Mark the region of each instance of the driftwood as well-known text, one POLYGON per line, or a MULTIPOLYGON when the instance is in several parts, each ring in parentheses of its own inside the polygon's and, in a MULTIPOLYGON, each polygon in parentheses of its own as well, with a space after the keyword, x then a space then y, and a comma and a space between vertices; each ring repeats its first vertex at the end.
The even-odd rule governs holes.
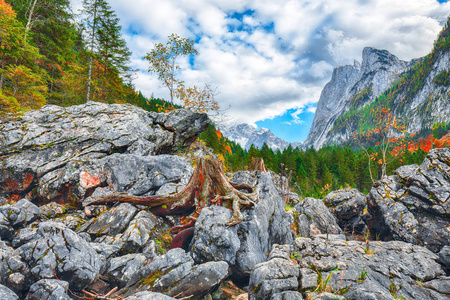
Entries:
POLYGON ((160 216, 177 215, 189 216, 183 220, 183 224, 175 226, 171 229, 171 233, 178 233, 173 239, 170 248, 180 247, 188 239, 192 236, 195 222, 202 208, 213 204, 229 206, 233 211, 233 215, 226 225, 231 226, 238 224, 243 221, 243 216, 240 210, 240 206, 253 206, 259 201, 257 193, 255 188, 246 184, 236 184, 228 181, 225 175, 221 160, 208 158, 198 160, 198 164, 185 188, 180 192, 176 194, 165 196, 160 195, 148 196, 136 196, 123 193, 115 193, 98 198, 84 205, 112 203, 115 202, 127 202, 136 205, 148 206, 153 214, 160 216))

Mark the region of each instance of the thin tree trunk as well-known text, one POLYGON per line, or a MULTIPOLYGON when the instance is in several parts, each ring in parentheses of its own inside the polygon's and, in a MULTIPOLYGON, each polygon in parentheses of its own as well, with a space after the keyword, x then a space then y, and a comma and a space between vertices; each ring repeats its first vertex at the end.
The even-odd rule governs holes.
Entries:
POLYGON ((92 71, 92 67, 93 53, 95 38, 96 22, 97 6, 97 2, 95 2, 94 10, 93 23, 92 33, 91 40, 91 47, 89 65, 88 78, 87 91, 86 102, 88 102, 90 98, 91 81, 92 71))
MULTIPOLYGON (((4 74, 5 73, 1 72, 0 77, 0 88, 3 89, 4 85, 4 74)), ((1 69, 4 70, 5 68, 5 56, 3 52, 1 64, 1 69)))
POLYGON ((34 0, 28 13, 27 23, 25 28, 25 32, 24 39, 26 43, 28 33, 32 26, 32 18, 37 1, 38 0, 34 0))

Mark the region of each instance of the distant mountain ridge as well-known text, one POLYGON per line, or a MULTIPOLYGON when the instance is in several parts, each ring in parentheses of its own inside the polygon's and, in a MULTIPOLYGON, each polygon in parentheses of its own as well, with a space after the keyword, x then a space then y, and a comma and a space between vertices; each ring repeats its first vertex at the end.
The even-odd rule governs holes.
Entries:
POLYGON ((431 53, 421 59, 414 59, 409 62, 402 61, 387 51, 368 47, 363 50, 361 65, 357 62, 353 65, 341 66, 334 69, 331 80, 326 85, 321 93, 313 123, 305 143, 305 147, 312 146, 317 149, 325 145, 342 143, 368 122, 371 116, 370 111, 382 108, 388 108, 400 120, 404 122, 409 132, 414 132, 438 122, 450 122, 450 49, 449 18, 438 38, 431 53))
MULTIPOLYGON (((258 130, 254 127, 248 124, 242 123, 244 124, 239 124, 225 127, 221 127, 220 130, 224 136, 240 145, 246 150, 250 149, 252 143, 256 148, 261 148, 265 143, 274 151, 278 150, 283 150, 289 146, 289 143, 280 138, 275 136, 270 130, 266 128, 262 128, 258 130)), ((301 143, 293 143, 292 145, 295 149, 295 147, 301 146, 301 143)))

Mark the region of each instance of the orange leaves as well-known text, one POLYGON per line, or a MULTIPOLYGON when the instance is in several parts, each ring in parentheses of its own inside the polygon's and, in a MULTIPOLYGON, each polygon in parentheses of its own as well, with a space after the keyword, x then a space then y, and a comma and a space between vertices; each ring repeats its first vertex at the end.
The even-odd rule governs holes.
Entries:
POLYGON ((216 133, 219 139, 223 138, 222 137, 222 135, 220 131, 221 130, 216 130, 216 133))
POLYGON ((210 111, 214 111, 219 109, 219 105, 214 98, 214 92, 208 84, 205 85, 202 91, 199 87, 195 86, 189 88, 185 88, 184 85, 180 85, 176 92, 177 97, 181 99, 184 103, 185 107, 199 113, 206 113, 210 111))

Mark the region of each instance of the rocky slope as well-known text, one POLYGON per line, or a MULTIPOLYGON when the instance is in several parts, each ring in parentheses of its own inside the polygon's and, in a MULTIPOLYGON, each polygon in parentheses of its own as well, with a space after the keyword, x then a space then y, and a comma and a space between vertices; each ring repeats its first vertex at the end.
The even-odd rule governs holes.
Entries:
POLYGON ((274 135, 270 130, 266 128, 262 128, 259 130, 257 130, 253 127, 247 124, 239 124, 236 125, 220 128, 221 131, 224 136, 240 145, 243 148, 247 150, 251 147, 252 143, 256 148, 261 148, 265 143, 274 151, 278 150, 282 150, 288 147, 289 143, 274 135))
POLYGON ((194 299, 395 299, 448 299, 450 295, 450 213, 450 149, 436 149, 431 151, 421 166, 409 166, 398 169, 394 175, 376 183, 367 197, 354 189, 334 191, 324 199, 290 197, 292 209, 287 209, 279 183, 284 179, 270 172, 241 171, 231 175, 236 185, 245 183, 255 187, 260 202, 242 211, 244 220, 235 226, 225 226, 233 212, 224 206, 212 205, 199 211, 191 242, 183 248, 168 249, 172 236, 169 229, 184 220, 177 217, 158 217, 144 207, 125 203, 109 205, 88 205, 90 198, 119 191, 137 195, 174 193, 185 185, 193 170, 190 159, 168 153, 185 146, 208 122, 204 116, 181 111, 158 115, 128 106, 91 103, 65 109, 51 106, 2 123, 3 149, 11 149, 3 153, 1 168, 2 180, 0 203, 0 299, 76 299, 87 295, 84 291, 97 295, 99 299, 123 299, 132 300, 185 298, 194 299), (150 151, 133 145, 154 141, 162 134, 178 138, 176 144, 169 146, 164 140, 165 154, 154 155, 161 145, 156 141, 150 151), (87 151, 82 149, 117 149, 110 137, 125 135, 128 147, 124 150, 87 151), (140 122, 146 115, 153 123, 154 131, 143 138, 145 129, 140 122), (85 122, 76 122, 77 127, 66 125, 93 111, 97 112, 85 122), (49 188, 44 179, 53 170, 58 177, 49 188), (111 114, 122 119, 111 127, 111 114), (45 172, 36 171, 43 166, 56 166, 45 172), (57 152, 58 145, 74 151, 57 152), (82 147, 85 140, 92 142, 88 148, 82 147), (39 146, 39 137, 49 145, 39 146), (183 128, 190 128, 190 134, 183 134, 183 128), (65 197, 65 190, 77 191, 65 197), (73 205, 84 202, 86 207, 73 205), (154 120, 166 120, 160 125, 154 120), (34 148, 26 141, 34 141, 34 148), (56 111, 66 113, 59 117, 56 111), (71 148, 66 144, 75 141, 71 148))
POLYGON ((399 78, 399 74, 406 70, 412 64, 400 60, 396 57, 385 50, 379 50, 368 47, 363 50, 361 64, 355 61, 354 65, 349 65, 337 67, 333 72, 330 82, 326 84, 321 94, 311 129, 304 144, 309 147, 312 146, 317 149, 330 141, 330 133, 334 125, 335 121, 352 107, 356 109, 373 101, 387 89, 393 82, 399 78), (358 97, 363 92, 362 96, 358 97))
POLYGON ((450 61, 450 18, 438 38, 430 54, 422 58, 406 62, 400 60, 385 50, 378 50, 371 48, 364 48, 362 64, 356 63, 352 66, 339 67, 334 70, 331 81, 323 89, 317 108, 316 114, 305 145, 312 146, 317 149, 326 144, 339 144, 352 136, 354 132, 373 121, 375 117, 369 113, 373 110, 388 108, 406 126, 406 130, 412 133, 438 122, 450 122, 450 83, 449 79, 450 61))

